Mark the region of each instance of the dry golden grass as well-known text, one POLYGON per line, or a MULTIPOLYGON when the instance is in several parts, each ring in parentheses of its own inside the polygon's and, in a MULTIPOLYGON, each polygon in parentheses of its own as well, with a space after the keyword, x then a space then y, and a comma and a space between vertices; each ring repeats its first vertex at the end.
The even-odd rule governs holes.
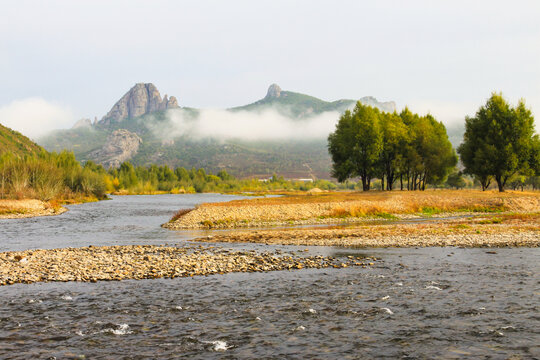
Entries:
POLYGON ((508 211, 526 211, 531 212, 540 211, 540 192, 516 192, 510 191, 502 193, 492 191, 458 190, 430 190, 421 192, 398 191, 388 192, 377 191, 369 192, 333 192, 314 195, 287 195, 282 197, 264 198, 232 201, 225 203, 215 203, 207 204, 203 206, 216 207, 269 206, 274 205, 313 204, 339 203, 339 207, 334 208, 330 214, 334 217, 343 217, 348 216, 359 217, 367 215, 388 213, 392 214, 415 213, 433 214, 443 212, 485 212, 508 211))
POLYGON ((22 214, 28 214, 41 212, 47 208, 47 204, 41 201, 33 199, 15 200, 7 200, 3 199, 5 200, 0 200, 0 216, 6 216, 22 214))
POLYGON ((294 195, 275 198, 261 198, 219 203, 203 204, 193 211, 176 217, 167 227, 174 228, 225 228, 280 225, 298 222, 305 224, 317 224, 340 219, 344 221, 360 221, 366 217, 373 217, 391 219, 412 215, 426 217, 442 213, 520 213, 540 213, 540 192, 508 192, 504 193, 472 191, 432 190, 433 191, 413 192, 402 191, 386 192, 334 192, 315 195, 294 195))
POLYGON ((338 226, 310 228, 298 228, 249 231, 234 231, 217 234, 210 238, 199 238, 194 241, 227 242, 239 242, 292 245, 352 246, 373 247, 442 246, 463 246, 467 247, 498 246, 519 246, 536 247, 540 246, 540 215, 517 216, 502 214, 486 215, 481 218, 467 219, 442 219, 420 223, 386 223, 358 224, 344 227, 338 226), (497 219, 497 221, 484 221, 497 219))
POLYGON ((192 209, 181 209, 175 213, 171 219, 170 222, 173 222, 177 220, 181 217, 194 210, 192 209))
MULTIPOLYGON (((69 203, 69 201, 65 202, 63 201, 53 200, 46 202, 35 199, 23 199, 19 200, 9 199, 0 199, 0 218, 16 218, 40 216, 45 216, 61 214, 67 210, 60 205, 62 204, 69 203)), ((84 202, 82 200, 76 203, 84 202)), ((86 200, 91 201, 91 198, 86 200)))

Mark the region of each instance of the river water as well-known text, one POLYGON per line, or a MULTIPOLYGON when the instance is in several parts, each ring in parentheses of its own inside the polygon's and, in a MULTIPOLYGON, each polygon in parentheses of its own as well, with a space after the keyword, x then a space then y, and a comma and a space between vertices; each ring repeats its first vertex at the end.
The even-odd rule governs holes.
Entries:
MULTIPOLYGON (((540 250, 527 248, 507 249, 413 248, 405 249, 353 249, 309 246, 307 254, 375 256, 383 260, 372 268, 312 269, 264 273, 232 274, 203 277, 91 283, 52 283, 22 284, 0 287, 0 359, 67 358, 106 359, 207 358, 230 359, 281 359, 460 358, 531 359, 540 357, 540 250)), ((103 202, 71 206, 70 211, 59 216, 14 220, 0 220, 0 251, 97 245, 184 243, 187 239, 210 233, 206 231, 170 231, 159 227, 177 210, 204 202, 227 201, 237 197, 211 194, 195 195, 126 196, 103 202)), ((267 245, 223 244, 225 248, 269 249, 267 245)), ((307 247, 276 246, 286 251, 303 250, 307 247)))

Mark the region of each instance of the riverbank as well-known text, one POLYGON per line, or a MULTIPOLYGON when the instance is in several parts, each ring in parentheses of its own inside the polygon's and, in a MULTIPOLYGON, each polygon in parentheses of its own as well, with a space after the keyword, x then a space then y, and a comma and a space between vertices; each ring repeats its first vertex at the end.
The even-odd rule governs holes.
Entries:
POLYGON ((54 203, 40 201, 35 199, 9 200, 2 199, 0 202, 0 219, 5 219, 26 218, 40 216, 50 216, 62 214, 67 211, 67 209, 54 203))
POLYGON ((191 211, 185 211, 163 226, 170 229, 216 229, 294 225, 311 225, 320 224, 362 222, 372 219, 390 219, 419 218, 430 216, 464 215, 482 213, 501 213, 505 212, 522 213, 538 212, 540 208, 540 193, 530 192, 508 192, 504 193, 473 191, 432 190, 420 192, 340 192, 242 200, 225 203, 216 203, 204 204, 191 211))
POLYGON ((46 216, 53 216, 62 214, 69 210, 62 205, 84 204, 82 203, 96 202, 109 199, 107 197, 100 199, 90 196, 75 196, 67 198, 48 201, 43 201, 35 199, 22 199, 18 200, 14 199, 0 199, 0 219, 9 219, 26 218, 46 216))
POLYGON ((144 245, 133 245, 131 246, 104 246, 94 247, 15 251, 0 253, 0 285, 8 285, 18 283, 27 283, 61 281, 79 281, 88 282, 133 279, 168 278, 221 274, 235 272, 261 272, 310 268, 342 268, 352 266, 369 266, 374 264, 375 258, 346 257, 340 258, 317 256, 306 256, 278 251, 258 253, 253 251, 232 251, 227 249, 201 246, 172 247, 144 245))
POLYGON ((460 247, 540 247, 540 215, 496 215, 468 218, 432 220, 417 223, 357 224, 346 227, 335 226, 326 228, 316 228, 312 227, 287 229, 240 231, 226 232, 209 237, 204 237, 193 240, 200 242, 254 243, 309 246, 378 247, 445 247, 449 246, 460 247))

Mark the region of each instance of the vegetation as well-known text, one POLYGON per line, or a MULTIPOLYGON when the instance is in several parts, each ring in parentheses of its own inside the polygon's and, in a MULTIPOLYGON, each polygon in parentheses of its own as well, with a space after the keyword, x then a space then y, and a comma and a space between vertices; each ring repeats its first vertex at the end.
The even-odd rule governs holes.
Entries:
POLYGON ((447 179, 446 183, 449 187, 457 189, 461 189, 466 187, 467 184, 461 172, 460 172, 456 170, 450 174, 447 179))
MULTIPOLYGON (((327 178, 330 171, 331 163, 326 146, 326 139, 308 139, 294 142, 285 140, 265 141, 251 141, 235 139, 226 140, 193 138, 187 135, 176 137, 167 143, 148 128, 169 129, 173 126, 164 112, 157 112, 142 117, 127 119, 119 123, 115 123, 106 128, 97 126, 56 131, 38 141, 48 150, 57 152, 67 149, 73 151, 80 162, 91 160, 90 153, 104 145, 109 134, 118 129, 125 129, 137 134, 143 141, 137 153, 130 161, 135 166, 167 165, 172 168, 181 167, 189 169, 194 167, 217 173, 225 166, 228 172, 237 177, 269 177, 274 172, 290 178, 305 178, 311 173, 317 178, 327 178)), ((184 114, 191 111, 181 108, 184 114)), ((167 133, 160 130, 159 133, 167 133)))
POLYGON ((336 188, 335 184, 325 180, 319 180, 314 182, 292 181, 276 176, 264 181, 256 179, 237 179, 223 170, 214 175, 202 169, 170 168, 166 165, 160 166, 153 165, 148 167, 134 166, 127 161, 118 168, 107 171, 101 166, 89 161, 82 167, 72 152, 50 153, 43 150, 35 155, 20 156, 7 153, 0 155, 0 199, 11 199, 35 198, 44 201, 57 200, 63 202, 85 198, 103 199, 106 193, 129 194, 184 193, 209 192, 238 192, 253 191, 262 192, 276 190, 284 191, 309 190, 315 187, 327 190, 336 188))
POLYGON ((489 213, 501 215, 505 212, 522 213, 537 212, 540 194, 531 192, 522 192, 499 193, 477 191, 428 190, 420 193, 410 192, 331 192, 310 196, 304 193, 281 197, 268 197, 239 200, 222 203, 203 204, 187 214, 179 213, 168 227, 177 228, 224 228, 254 226, 285 225, 290 223, 303 224, 319 224, 345 221, 349 222, 362 221, 365 217, 387 219, 403 218, 402 214, 412 214, 422 217, 429 217, 443 213, 489 213))
POLYGON ((104 180, 105 170, 100 166, 91 169, 92 163, 83 167, 77 162, 73 153, 65 151, 59 154, 47 152, 43 150, 36 154, 18 156, 11 153, 4 153, 0 155, 0 199, 13 198, 19 199, 28 198, 34 198, 44 201, 49 201, 55 199, 67 200, 76 198, 87 197, 98 199, 104 198, 107 189, 104 180))
POLYGON ((232 111, 253 111, 258 112, 270 109, 274 109, 286 116, 291 116, 294 118, 304 118, 324 112, 331 111, 342 112, 355 104, 354 100, 345 99, 329 102, 304 94, 288 91, 281 91, 279 97, 266 97, 251 104, 230 109, 232 111))
POLYGON ((26 137, 18 132, 8 128, 0 124, 0 154, 5 153, 10 153, 19 155, 28 154, 35 154, 41 151, 42 148, 26 137))
MULTIPOLYGON (((493 178, 497 182, 499 192, 503 192, 509 180, 514 179, 519 184, 520 180, 516 179, 516 175, 540 175, 540 139, 534 130, 534 119, 530 110, 526 108, 524 102, 520 101, 515 108, 511 107, 500 94, 493 93, 484 106, 480 107, 475 116, 471 118, 466 118, 466 129, 463 142, 458 150, 465 168, 465 172, 475 176, 484 191, 490 184, 493 178)), ((525 184, 524 177, 520 183, 525 184)))
POLYGON ((350 178, 360 177, 363 191, 371 189, 371 180, 377 177, 381 180, 381 189, 392 190, 396 180, 400 179, 401 190, 405 179, 408 190, 425 190, 427 184, 442 184, 457 162, 457 157, 448 138, 444 125, 434 119, 431 115, 421 116, 412 113, 406 108, 400 114, 382 112, 375 108, 363 105, 359 101, 352 112, 348 110, 341 116, 335 130, 328 138, 328 148, 333 161, 332 175, 342 182, 350 178))
POLYGON ((337 185, 325 180, 319 180, 312 182, 286 180, 281 176, 274 175, 269 179, 262 180, 256 179, 237 179, 224 170, 219 171, 216 175, 206 172, 204 168, 188 170, 182 167, 174 169, 170 168, 166 165, 159 166, 153 165, 146 167, 139 166, 135 167, 130 162, 124 162, 119 169, 112 169, 107 173, 106 182, 110 191, 114 193, 126 194, 179 193, 222 192, 251 192, 282 191, 295 191, 299 190, 306 191, 316 187, 325 190, 337 189, 337 185))

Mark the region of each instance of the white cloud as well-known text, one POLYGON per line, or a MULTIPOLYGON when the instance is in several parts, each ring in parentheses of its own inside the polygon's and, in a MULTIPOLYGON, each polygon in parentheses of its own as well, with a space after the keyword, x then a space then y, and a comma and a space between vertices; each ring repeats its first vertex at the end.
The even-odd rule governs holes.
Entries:
POLYGON ((16 100, 7 105, 0 107, 0 123, 8 127, 18 131, 31 138, 35 139, 54 129, 70 127, 74 122, 74 118, 71 112, 68 108, 55 104, 49 102, 41 98, 25 98, 27 99, 16 100))
POLYGON ((237 139, 247 140, 312 139, 325 139, 334 129, 340 115, 338 112, 326 112, 308 119, 296 120, 283 115, 277 111, 271 109, 258 113, 243 111, 235 112, 224 110, 202 110, 196 120, 190 119, 188 113, 181 109, 169 111, 169 123, 151 129, 158 137, 170 139, 183 135, 188 135, 194 138, 237 139))
MULTIPOLYGON (((485 105, 489 95, 489 93, 485 98, 477 99, 474 101, 461 102, 441 101, 419 100, 410 102, 409 109, 413 112, 423 115, 429 113, 434 116, 437 120, 441 121, 446 125, 452 127, 460 124, 464 124, 466 116, 473 117, 481 106, 485 105)), ((532 110, 533 116, 536 114, 535 109, 538 109, 540 104, 540 97, 533 97, 530 99, 525 99, 525 103, 528 108, 532 110)), ((520 97, 507 97, 503 92, 503 95, 510 104, 512 106, 517 106, 520 97)), ((538 117, 535 117, 536 129, 537 133, 539 131, 538 126, 539 122, 538 117)))

